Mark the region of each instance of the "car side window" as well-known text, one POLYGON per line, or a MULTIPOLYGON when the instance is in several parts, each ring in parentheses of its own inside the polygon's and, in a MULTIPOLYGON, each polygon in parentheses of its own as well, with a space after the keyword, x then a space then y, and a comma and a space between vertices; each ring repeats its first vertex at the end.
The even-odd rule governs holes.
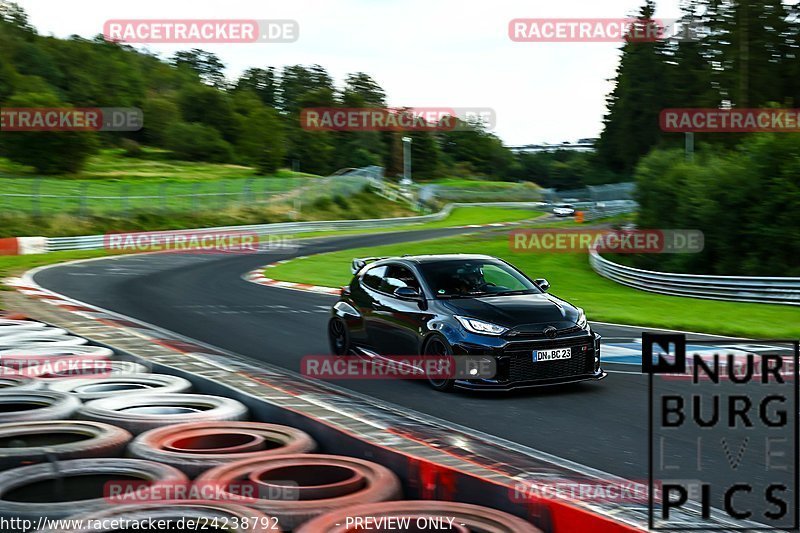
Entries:
POLYGON ((381 291, 392 295, 396 289, 402 287, 410 287, 415 289, 421 291, 419 283, 411 270, 401 265, 388 265, 383 284, 380 289, 381 291))
POLYGON ((385 277, 387 266, 378 266, 369 269, 362 275, 362 282, 368 287, 375 290, 381 290, 381 286, 385 277))

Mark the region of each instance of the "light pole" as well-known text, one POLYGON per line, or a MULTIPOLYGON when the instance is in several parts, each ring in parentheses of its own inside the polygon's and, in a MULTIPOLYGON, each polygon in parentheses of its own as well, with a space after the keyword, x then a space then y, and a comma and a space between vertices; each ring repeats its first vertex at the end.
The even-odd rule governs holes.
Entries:
POLYGON ((402 138, 404 149, 404 166, 403 185, 411 185, 411 152, 410 148, 412 141, 412 137, 404 137, 402 138))

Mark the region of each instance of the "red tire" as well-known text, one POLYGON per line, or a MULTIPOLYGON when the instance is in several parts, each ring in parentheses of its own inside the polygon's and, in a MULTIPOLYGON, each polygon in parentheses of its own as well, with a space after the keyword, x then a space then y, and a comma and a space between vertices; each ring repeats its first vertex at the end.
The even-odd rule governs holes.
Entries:
POLYGON ((408 520, 408 526, 401 529, 419 531, 430 530, 459 531, 457 532, 482 531, 497 533, 541 533, 540 529, 522 519, 507 513, 490 508, 469 504, 439 501, 397 501, 359 505, 337 509, 307 522, 297 529, 294 533, 345 533, 357 529, 352 522, 354 518, 361 517, 367 518, 390 517, 408 520))
MULTIPOLYGON (((293 530, 302 523, 319 515, 347 506, 399 499, 402 495, 400 483, 396 475, 386 467, 366 460, 342 456, 314 454, 294 454, 241 461, 216 467, 200 475, 195 483, 202 486, 208 485, 216 491, 227 492, 229 486, 244 482, 254 484, 259 488, 258 497, 247 498, 244 504, 278 518, 280 527, 285 530, 293 530)), ((231 499, 242 497, 236 494, 230 494, 231 499)))
POLYGON ((176 467, 191 477, 195 477, 204 471, 223 464, 250 459, 289 454, 308 453, 314 451, 316 443, 308 434, 300 430, 285 426, 254 422, 201 422, 180 424, 150 430, 138 436, 129 446, 128 453, 134 457, 156 461, 176 467))

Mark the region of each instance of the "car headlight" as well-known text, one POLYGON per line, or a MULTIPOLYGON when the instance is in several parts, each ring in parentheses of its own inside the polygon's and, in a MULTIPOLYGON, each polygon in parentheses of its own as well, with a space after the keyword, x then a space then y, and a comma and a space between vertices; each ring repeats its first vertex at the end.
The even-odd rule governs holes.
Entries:
POLYGON ((501 335, 506 332, 508 328, 477 319, 459 316, 454 316, 465 329, 473 333, 489 335, 501 335))
POLYGON ((588 323, 584 310, 582 308, 578 308, 578 318, 576 322, 579 327, 583 329, 587 329, 588 323))

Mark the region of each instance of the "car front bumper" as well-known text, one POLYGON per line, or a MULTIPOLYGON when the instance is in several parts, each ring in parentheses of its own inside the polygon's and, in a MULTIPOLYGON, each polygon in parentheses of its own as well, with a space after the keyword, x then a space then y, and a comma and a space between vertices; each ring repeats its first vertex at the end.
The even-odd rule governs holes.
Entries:
MULTIPOLYGON (((467 355, 471 358, 490 358, 496 369, 495 376, 491 379, 456 380, 455 385, 460 388, 480 390, 506 390, 564 384, 603 379, 607 374, 600 366, 600 336, 590 331, 581 334, 552 339, 510 340, 493 340, 483 345, 472 342, 464 342, 454 345, 454 355, 467 355), (573 355, 568 359, 549 361, 533 361, 533 350, 570 347, 573 355)), ((475 341, 473 335, 470 341, 475 341)))

